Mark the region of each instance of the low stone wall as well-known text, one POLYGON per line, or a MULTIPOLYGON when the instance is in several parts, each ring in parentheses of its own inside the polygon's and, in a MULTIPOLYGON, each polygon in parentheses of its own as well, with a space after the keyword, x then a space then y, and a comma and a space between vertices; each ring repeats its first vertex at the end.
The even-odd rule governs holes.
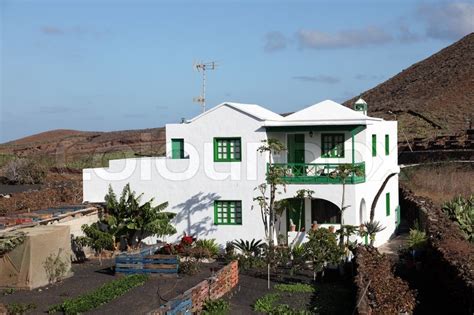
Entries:
POLYGON ((151 315, 180 314, 184 314, 187 312, 194 314, 201 311, 206 300, 212 300, 219 299, 234 288, 238 284, 239 278, 238 263, 237 261, 233 261, 218 271, 216 275, 199 283, 182 294, 171 300, 161 307, 160 308, 149 313, 151 315))
POLYGON ((422 228, 426 231, 429 238, 429 249, 427 250, 426 265, 423 271, 429 273, 429 277, 437 287, 445 292, 446 300, 450 305, 450 309, 453 313, 460 314, 473 314, 474 310, 474 245, 468 242, 461 233, 457 225, 453 222, 437 207, 428 199, 416 196, 411 192, 405 189, 400 189, 400 202, 402 211, 408 212, 409 216, 417 218, 422 228))
POLYGON ((415 294, 409 287, 408 283, 400 278, 394 275, 392 263, 385 255, 380 254, 375 247, 367 246, 359 246, 355 252, 355 266, 356 274, 354 281, 357 289, 356 298, 356 313, 360 315, 383 314, 393 314, 412 313, 416 305, 415 294))

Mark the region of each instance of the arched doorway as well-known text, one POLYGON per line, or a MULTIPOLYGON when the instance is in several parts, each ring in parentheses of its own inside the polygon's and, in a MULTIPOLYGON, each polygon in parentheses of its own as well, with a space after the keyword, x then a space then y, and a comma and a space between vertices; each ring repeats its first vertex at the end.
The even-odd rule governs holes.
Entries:
POLYGON ((366 207, 366 203, 364 198, 363 197, 360 204, 359 215, 359 224, 361 224, 367 220, 366 207))
POLYGON ((336 205, 329 201, 322 199, 311 199, 311 222, 315 221, 319 224, 341 224, 341 215, 340 208, 336 205))

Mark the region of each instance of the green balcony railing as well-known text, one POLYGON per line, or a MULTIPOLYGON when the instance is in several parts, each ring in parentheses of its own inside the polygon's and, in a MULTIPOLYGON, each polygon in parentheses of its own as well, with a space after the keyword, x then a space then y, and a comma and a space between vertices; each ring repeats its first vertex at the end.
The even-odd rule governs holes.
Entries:
MULTIPOLYGON (((273 163, 273 166, 281 169, 282 177, 288 184, 297 184, 295 183, 304 184, 306 183, 311 184, 342 184, 342 178, 337 175, 336 169, 343 164, 329 163, 273 163)), ((363 175, 358 175, 354 173, 350 174, 346 179, 346 184, 356 184, 365 182, 365 162, 361 162, 359 163, 354 163, 354 166, 362 170, 363 175)), ((271 165, 267 164, 267 171, 270 166, 271 165)))

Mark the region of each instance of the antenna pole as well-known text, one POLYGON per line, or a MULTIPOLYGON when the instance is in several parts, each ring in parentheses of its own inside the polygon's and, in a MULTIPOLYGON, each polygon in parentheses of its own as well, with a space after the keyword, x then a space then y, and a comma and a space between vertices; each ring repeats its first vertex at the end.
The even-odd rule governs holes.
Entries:
POLYGON ((196 102, 200 104, 202 108, 202 112, 206 112, 206 78, 207 80, 206 74, 206 70, 214 70, 217 66, 215 62, 211 62, 203 63, 202 62, 194 65, 195 69, 199 72, 203 71, 202 72, 202 86, 201 95, 192 99, 194 100, 192 101, 196 102))

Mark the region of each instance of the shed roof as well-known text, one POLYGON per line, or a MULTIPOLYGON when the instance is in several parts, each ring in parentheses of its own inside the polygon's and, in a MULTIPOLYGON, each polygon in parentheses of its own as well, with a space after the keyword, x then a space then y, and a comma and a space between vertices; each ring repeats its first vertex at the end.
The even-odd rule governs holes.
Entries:
POLYGON ((193 118, 187 121, 192 122, 209 113, 223 106, 227 106, 247 114, 260 120, 279 120, 284 117, 267 109, 259 105, 255 104, 250 104, 230 102, 224 102, 193 118))

